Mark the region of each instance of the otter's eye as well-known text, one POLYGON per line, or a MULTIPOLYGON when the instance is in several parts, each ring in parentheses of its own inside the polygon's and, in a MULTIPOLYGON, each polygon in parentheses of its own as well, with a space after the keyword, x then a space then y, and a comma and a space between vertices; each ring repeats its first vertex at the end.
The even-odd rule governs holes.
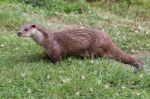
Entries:
POLYGON ((24 31, 28 31, 27 27, 26 29, 25 27, 24 31))

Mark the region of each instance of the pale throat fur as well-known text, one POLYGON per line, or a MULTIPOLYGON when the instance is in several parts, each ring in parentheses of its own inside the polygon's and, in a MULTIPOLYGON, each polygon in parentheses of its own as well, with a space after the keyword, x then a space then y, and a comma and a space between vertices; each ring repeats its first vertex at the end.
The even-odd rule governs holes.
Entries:
POLYGON ((42 33, 38 30, 35 28, 36 29, 32 29, 32 35, 31 36, 34 41, 38 44, 42 46, 42 45, 44 41, 44 37, 42 33))

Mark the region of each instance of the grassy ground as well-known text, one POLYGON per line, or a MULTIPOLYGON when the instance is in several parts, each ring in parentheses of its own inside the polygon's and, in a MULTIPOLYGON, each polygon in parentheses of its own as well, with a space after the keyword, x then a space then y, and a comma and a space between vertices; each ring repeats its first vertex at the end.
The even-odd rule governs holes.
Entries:
POLYGON ((85 13, 80 14, 72 13, 67 14, 58 12, 54 12, 53 16, 49 17, 44 10, 38 8, 34 8, 25 4, 15 3, 7 4, 9 3, 0 3, 0 66, 0 98, 3 99, 18 99, 22 98, 31 99, 43 98, 58 99, 66 98, 85 99, 89 98, 94 99, 131 99, 149 99, 150 95, 150 53, 149 55, 150 47, 150 24, 148 19, 144 19, 140 17, 129 18, 128 16, 122 17, 108 11, 107 12, 103 9, 98 8, 94 8, 89 11, 85 13), (35 44, 32 40, 29 39, 17 38, 16 33, 21 24, 26 23, 24 22, 31 21, 35 23, 43 24, 44 25, 55 30, 60 30, 70 28, 84 27, 98 29, 103 29, 108 32, 110 36, 112 36, 114 42, 121 48, 125 51, 130 54, 135 53, 135 56, 141 59, 145 64, 145 71, 137 74, 134 74, 131 66, 120 63, 110 59, 88 59, 82 60, 72 57, 65 59, 58 64, 54 65, 50 62, 45 62, 42 58, 42 48, 35 44))

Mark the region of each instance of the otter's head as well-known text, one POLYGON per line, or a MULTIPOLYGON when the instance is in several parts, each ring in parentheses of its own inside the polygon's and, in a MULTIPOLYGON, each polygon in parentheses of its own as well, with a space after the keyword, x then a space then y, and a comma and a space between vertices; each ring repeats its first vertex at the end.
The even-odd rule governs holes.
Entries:
POLYGON ((31 37, 35 35, 38 31, 36 27, 38 27, 34 24, 27 24, 23 25, 17 34, 19 37, 31 37))
POLYGON ((19 37, 31 37, 34 41, 40 45, 42 45, 44 38, 42 34, 38 29, 38 25, 32 24, 26 24, 22 26, 20 30, 17 34, 19 37))

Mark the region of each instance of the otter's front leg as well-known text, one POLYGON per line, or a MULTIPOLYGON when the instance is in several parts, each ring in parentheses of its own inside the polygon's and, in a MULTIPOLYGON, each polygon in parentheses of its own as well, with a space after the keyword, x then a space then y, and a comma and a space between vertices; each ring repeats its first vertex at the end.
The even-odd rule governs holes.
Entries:
POLYGON ((53 56, 51 55, 50 57, 46 52, 43 58, 45 60, 49 60, 53 63, 55 64, 56 63, 61 59, 61 57, 53 54, 53 56))
POLYGON ((50 56, 52 57, 50 58, 52 63, 54 64, 60 61, 62 58, 60 55, 52 55, 54 56, 50 56))
POLYGON ((47 51, 46 51, 49 58, 50 58, 51 62, 55 64, 56 63, 62 59, 62 53, 61 48, 58 44, 58 43, 54 41, 52 45, 49 47, 48 47, 47 51))

